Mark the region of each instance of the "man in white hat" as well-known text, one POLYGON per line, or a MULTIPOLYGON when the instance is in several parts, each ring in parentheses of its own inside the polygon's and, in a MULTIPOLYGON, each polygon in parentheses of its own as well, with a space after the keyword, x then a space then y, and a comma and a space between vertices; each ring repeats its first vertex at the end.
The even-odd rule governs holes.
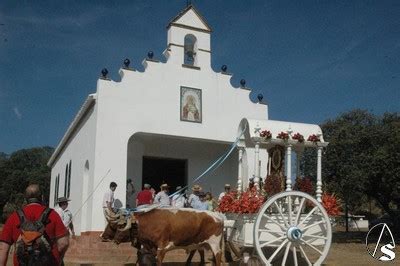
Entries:
POLYGON ((74 229, 72 221, 73 216, 71 212, 68 208, 68 203, 70 200, 65 197, 59 197, 57 201, 58 205, 55 209, 61 218, 62 221, 65 226, 70 232, 73 235, 71 236, 75 236, 75 235, 74 229))
POLYGON ((154 203, 158 203, 164 206, 169 206, 171 205, 171 201, 168 195, 169 187, 168 185, 164 183, 160 186, 161 190, 155 197, 154 199, 154 203))
POLYGON ((229 193, 230 191, 230 184, 225 184, 224 188, 225 190, 224 192, 220 193, 218 200, 219 201, 221 201, 223 197, 229 193))

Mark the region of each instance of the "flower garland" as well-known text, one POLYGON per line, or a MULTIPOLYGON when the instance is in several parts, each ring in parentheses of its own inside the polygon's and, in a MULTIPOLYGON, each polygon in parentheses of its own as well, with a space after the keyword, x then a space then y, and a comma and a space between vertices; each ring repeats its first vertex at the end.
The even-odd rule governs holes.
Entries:
POLYGON ((300 143, 303 143, 305 139, 304 140, 304 136, 299 133, 297 133, 293 135, 292 138, 292 139, 296 140, 300 143))
POLYGON ((277 136, 277 138, 285 140, 288 140, 289 138, 289 134, 285 132, 281 131, 283 132, 280 132, 277 136))
POLYGON ((265 197, 261 193, 257 192, 256 188, 254 187, 240 194, 236 191, 230 192, 223 197, 220 202, 216 210, 225 213, 257 213, 265 201, 265 197))
POLYGON ((272 134, 271 132, 267 130, 263 130, 262 132, 261 130, 260 137, 261 137, 265 139, 270 139, 272 138, 272 134))
POLYGON ((313 134, 309 136, 307 140, 315 143, 318 142, 320 142, 320 139, 317 135, 313 134))

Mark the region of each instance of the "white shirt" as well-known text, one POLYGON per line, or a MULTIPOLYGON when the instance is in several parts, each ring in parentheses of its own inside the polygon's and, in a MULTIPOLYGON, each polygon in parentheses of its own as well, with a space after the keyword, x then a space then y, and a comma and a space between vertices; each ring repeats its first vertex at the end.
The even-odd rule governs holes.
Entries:
POLYGON ((179 208, 183 208, 184 206, 185 200, 185 196, 184 198, 183 194, 177 194, 172 197, 172 206, 179 208))
POLYGON ((107 207, 107 202, 110 202, 111 203, 111 207, 113 207, 114 203, 114 191, 112 191, 111 189, 105 193, 103 199, 103 208, 107 208, 108 206, 107 207))
POLYGON ((223 200, 222 199, 226 194, 226 192, 221 192, 223 193, 220 193, 218 200, 219 201, 223 200))
POLYGON ((59 206, 55 208, 56 212, 58 213, 62 220, 64 224, 68 229, 72 221, 72 216, 73 216, 71 212, 67 209, 64 210, 59 206))
POLYGON ((165 191, 160 191, 155 197, 154 202, 156 203, 160 203, 162 205, 171 205, 170 199, 165 191))
POLYGON ((188 199, 188 202, 191 207, 194 208, 193 206, 194 206, 200 202, 200 200, 198 196, 194 194, 191 194, 188 199))

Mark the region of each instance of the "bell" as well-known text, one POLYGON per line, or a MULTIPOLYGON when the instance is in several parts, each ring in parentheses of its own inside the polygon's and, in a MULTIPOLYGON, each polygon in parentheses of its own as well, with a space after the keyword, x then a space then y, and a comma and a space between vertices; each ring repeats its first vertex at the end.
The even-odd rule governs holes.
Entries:
POLYGON ((194 61, 194 52, 192 51, 187 51, 186 54, 188 60, 190 61, 194 61))
POLYGON ((186 42, 184 46, 185 54, 187 58, 188 61, 194 61, 195 52, 194 49, 194 43, 192 42, 186 42))

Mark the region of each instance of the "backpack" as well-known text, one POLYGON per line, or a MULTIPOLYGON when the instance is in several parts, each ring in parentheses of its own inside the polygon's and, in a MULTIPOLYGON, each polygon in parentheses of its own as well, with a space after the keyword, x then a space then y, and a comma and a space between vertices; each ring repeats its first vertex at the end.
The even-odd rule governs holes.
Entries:
POLYGON ((17 211, 20 221, 20 229, 21 233, 16 243, 16 252, 17 258, 19 265, 23 266, 56 265, 54 258, 52 254, 52 248, 48 237, 45 231, 45 227, 48 222, 48 217, 51 210, 50 208, 46 208, 41 215, 37 221, 31 221, 26 218, 24 213, 21 209, 17 211))

